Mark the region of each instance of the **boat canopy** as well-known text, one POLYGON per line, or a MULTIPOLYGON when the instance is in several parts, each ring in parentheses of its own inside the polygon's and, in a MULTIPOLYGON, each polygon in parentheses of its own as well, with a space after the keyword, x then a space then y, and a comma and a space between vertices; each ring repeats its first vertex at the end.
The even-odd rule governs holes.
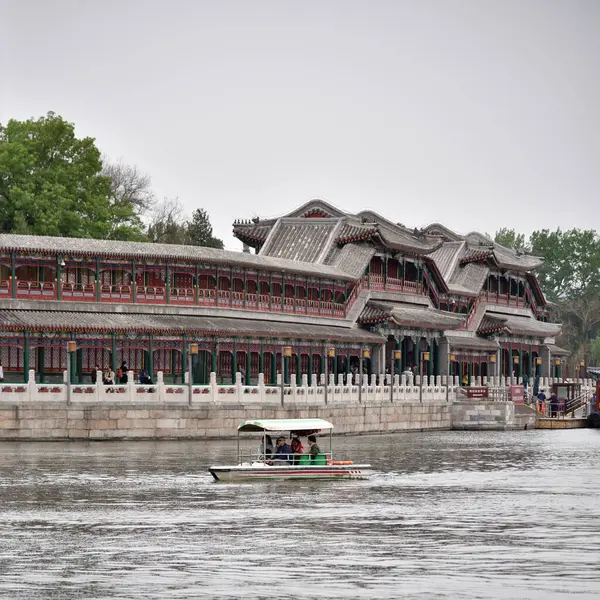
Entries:
POLYGON ((333 424, 323 419, 310 418, 308 419, 282 419, 248 420, 241 423, 238 427, 238 431, 294 431, 313 432, 323 430, 329 430, 333 429, 333 424))

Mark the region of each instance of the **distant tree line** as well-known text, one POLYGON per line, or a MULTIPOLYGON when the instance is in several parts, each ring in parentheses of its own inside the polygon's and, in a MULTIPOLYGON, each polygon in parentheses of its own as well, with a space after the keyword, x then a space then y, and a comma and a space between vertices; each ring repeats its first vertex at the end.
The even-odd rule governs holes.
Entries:
POLYGON ((538 256, 544 259, 544 264, 539 273, 539 280, 548 299, 553 302, 564 326, 559 342, 573 353, 572 362, 576 363, 580 360, 585 360, 587 365, 600 363, 600 235, 594 230, 570 229, 563 232, 560 228, 555 231, 546 230, 534 231, 528 238, 512 229, 502 228, 495 233, 495 242, 519 252, 538 256))
POLYGON ((157 200, 152 190, 151 178, 136 167, 125 164, 121 161, 113 162, 102 156, 92 137, 76 138, 74 125, 50 111, 45 117, 25 121, 11 120, 4 124, 0 123, 0 231, 6 233, 28 234, 185 244, 223 248, 223 242, 214 236, 207 211, 199 207, 187 218, 179 199, 157 200))

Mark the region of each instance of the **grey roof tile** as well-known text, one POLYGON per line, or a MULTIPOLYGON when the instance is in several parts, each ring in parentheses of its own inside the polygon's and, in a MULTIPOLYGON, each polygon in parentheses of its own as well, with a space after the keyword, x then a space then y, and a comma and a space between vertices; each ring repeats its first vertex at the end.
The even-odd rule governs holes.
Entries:
POLYGON ((426 328, 447 330, 448 329, 457 329, 466 324, 466 317, 447 313, 433 308, 423 308, 411 306, 403 306, 401 307, 395 307, 392 313, 392 318, 398 325, 407 326, 418 326, 426 328))
POLYGON ((329 243, 332 232, 337 223, 337 219, 325 219, 306 218, 290 220, 281 219, 272 235, 261 251, 261 255, 297 261, 316 263, 319 257, 329 243))
POLYGON ((355 243, 351 243, 344 246, 333 258, 332 265, 337 267, 352 275, 358 280, 363 275, 372 258, 375 253, 375 249, 371 246, 365 243, 361 244, 355 243))
POLYGON ((478 337, 455 336, 449 335, 447 337, 450 347, 454 349, 468 349, 484 351, 491 351, 493 352, 498 350, 499 346, 498 342, 478 337))
POLYGON ((462 249, 465 243, 461 241, 457 241, 453 242, 447 242, 427 256, 432 259, 436 264, 442 276, 447 283, 451 275, 457 262, 462 249))
POLYGON ((557 335, 561 330, 561 324, 543 322, 531 317, 519 316, 512 314, 508 314, 491 311, 486 311, 486 317, 491 317, 504 321, 507 331, 513 334, 517 334, 540 337, 547 337, 557 335))
POLYGON ((522 254, 521 256, 512 250, 503 247, 498 244, 494 244, 494 256, 497 262, 500 267, 523 271, 530 271, 539 269, 543 263, 543 259, 538 257, 522 254))
POLYGON ((0 310, 0 329, 47 331, 64 330, 69 331, 136 332, 158 332, 175 334, 192 333, 211 335, 274 337, 282 339, 293 339, 300 338, 322 340, 332 340, 382 343, 382 337, 374 333, 356 328, 315 325, 309 322, 304 323, 298 322, 291 323, 252 319, 180 315, 126 314, 113 313, 19 310, 0 310))
POLYGON ((506 328, 506 323, 505 319, 496 317, 492 315, 486 313, 482 319, 477 329, 477 333, 481 335, 491 334, 502 331, 506 328))
POLYGON ((546 347, 549 349, 551 356, 570 356, 571 352, 554 344, 546 344, 546 347))
POLYGON ((123 258, 151 258, 222 264, 259 269, 279 271, 344 280, 352 280, 352 277, 337 267, 268 256, 205 247, 104 240, 81 238, 71 238, 6 234, 0 234, 0 252, 23 252, 73 256, 93 256, 123 258))
POLYGON ((432 329, 457 329, 464 325, 466 321, 465 317, 452 314, 435 309, 411 304, 369 301, 358 320, 359 323, 373 323, 391 319, 398 325, 402 326, 432 329))
POLYGON ((486 264, 474 263, 469 263, 462 265, 458 264, 456 265, 448 283, 449 292, 474 296, 480 293, 484 285, 489 273, 489 269, 486 264))

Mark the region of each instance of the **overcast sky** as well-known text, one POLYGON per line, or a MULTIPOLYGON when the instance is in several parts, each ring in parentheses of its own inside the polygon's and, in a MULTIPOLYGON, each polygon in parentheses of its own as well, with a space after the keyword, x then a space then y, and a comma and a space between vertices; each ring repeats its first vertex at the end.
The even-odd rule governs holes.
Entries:
POLYGON ((96 137, 98 147, 110 157, 134 164, 151 175, 158 196, 178 196, 190 212, 198 206, 208 209, 217 235, 232 249, 242 245, 230 235, 233 219, 281 215, 316 196, 350 212, 368 208, 412 227, 438 221, 461 233, 476 229, 492 233, 504 225, 527 233, 538 228, 600 227, 600 1, 554 0, 389 1, 319 0, 164 1, 154 0, 0 0, 0 121, 42 116, 51 109, 76 125, 78 135, 96 137))

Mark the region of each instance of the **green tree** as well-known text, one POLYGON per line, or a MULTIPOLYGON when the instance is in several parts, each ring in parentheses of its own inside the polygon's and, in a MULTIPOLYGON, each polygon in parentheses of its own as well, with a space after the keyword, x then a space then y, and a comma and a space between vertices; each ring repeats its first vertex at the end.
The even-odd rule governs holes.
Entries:
POLYGON ((50 111, 45 117, 24 121, 10 120, 6 125, 0 124, 0 231, 10 233, 119 239, 144 239, 141 222, 133 204, 125 202, 116 206, 111 200, 111 180, 102 174, 102 161, 93 139, 89 137, 80 139, 75 136, 74 126, 50 111))
POLYGON ((590 357, 592 365, 600 366, 600 335, 597 335, 590 345, 590 357))
POLYGON ((178 244, 182 245, 187 243, 187 225, 184 214, 183 207, 178 198, 166 198, 155 205, 147 231, 148 240, 154 243, 173 244, 178 244))
POLYGON ((192 214, 192 218, 187 225, 187 243, 191 245, 200 246, 206 246, 221 249, 224 247, 223 241, 213 236, 213 229, 208 214, 205 209, 200 209, 195 210, 192 214))
POLYGON ((593 297, 600 293, 600 238, 594 230, 586 230, 572 229, 564 232, 559 229, 553 232, 546 230, 533 232, 530 238, 530 242, 533 254, 544 258, 544 264, 539 273, 539 279, 549 298, 554 301, 561 301, 578 299, 586 296, 593 297))
POLYGON ((497 231, 494 237, 495 242, 507 248, 513 249, 518 252, 530 252, 531 249, 525 238, 524 234, 517 234, 514 229, 502 228, 497 231))

